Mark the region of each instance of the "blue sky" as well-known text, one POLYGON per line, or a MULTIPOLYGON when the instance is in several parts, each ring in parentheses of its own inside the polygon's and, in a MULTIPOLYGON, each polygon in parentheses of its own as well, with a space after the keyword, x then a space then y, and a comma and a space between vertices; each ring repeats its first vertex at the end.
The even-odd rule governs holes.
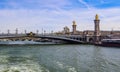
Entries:
POLYGON ((25 28, 28 32, 30 31, 34 31, 39 30, 41 33, 42 29, 46 30, 46 32, 51 32, 52 30, 57 31, 61 31, 64 26, 68 26, 71 30, 72 21, 75 20, 77 24, 77 30, 82 30, 80 31, 87 30, 93 30, 94 28, 94 22, 93 22, 95 14, 98 14, 100 17, 101 22, 100 24, 101 30, 112 30, 112 29, 116 30, 120 30, 120 9, 120 0, 0 0, 0 32, 7 32, 8 29, 10 29, 13 33, 17 27, 19 30, 19 32, 24 32, 25 28))

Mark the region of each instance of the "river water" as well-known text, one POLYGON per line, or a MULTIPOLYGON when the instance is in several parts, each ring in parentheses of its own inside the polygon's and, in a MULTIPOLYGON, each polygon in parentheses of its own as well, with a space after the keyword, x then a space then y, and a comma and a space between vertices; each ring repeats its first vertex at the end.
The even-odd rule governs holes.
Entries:
POLYGON ((7 45, 9 46, 0 46, 0 72, 120 72, 120 48, 108 47, 110 48, 104 47, 99 47, 91 45, 9 45, 11 46, 7 45))

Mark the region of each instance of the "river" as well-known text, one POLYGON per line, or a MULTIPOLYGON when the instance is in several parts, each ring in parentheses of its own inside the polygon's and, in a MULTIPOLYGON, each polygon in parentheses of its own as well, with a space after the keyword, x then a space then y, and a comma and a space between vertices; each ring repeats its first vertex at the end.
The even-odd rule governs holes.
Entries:
POLYGON ((120 72, 120 48, 108 47, 102 47, 91 45, 10 45, 6 46, 0 46, 0 72, 120 72))

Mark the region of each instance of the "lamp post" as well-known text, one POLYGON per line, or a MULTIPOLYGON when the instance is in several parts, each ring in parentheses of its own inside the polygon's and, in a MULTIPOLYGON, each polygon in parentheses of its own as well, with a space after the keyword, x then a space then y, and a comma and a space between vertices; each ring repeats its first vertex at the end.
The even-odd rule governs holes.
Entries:
POLYGON ((24 30, 25 34, 27 33, 26 29, 25 32, 24 30))
POLYGON ((10 34, 10 30, 8 28, 8 36, 10 34))
POLYGON ((16 34, 18 34, 18 28, 16 28, 15 32, 16 30, 16 34))
POLYGON ((36 30, 37 35, 39 32, 39 30, 36 30))
POLYGON ((45 36, 46 32, 44 29, 44 34, 45 36))

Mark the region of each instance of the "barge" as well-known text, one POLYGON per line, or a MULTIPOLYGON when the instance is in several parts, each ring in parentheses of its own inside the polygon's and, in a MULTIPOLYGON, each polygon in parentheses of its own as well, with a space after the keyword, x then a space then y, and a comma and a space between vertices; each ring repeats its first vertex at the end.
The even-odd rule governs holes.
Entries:
POLYGON ((98 45, 109 47, 120 47, 120 39, 104 39, 100 42, 102 43, 98 45))

